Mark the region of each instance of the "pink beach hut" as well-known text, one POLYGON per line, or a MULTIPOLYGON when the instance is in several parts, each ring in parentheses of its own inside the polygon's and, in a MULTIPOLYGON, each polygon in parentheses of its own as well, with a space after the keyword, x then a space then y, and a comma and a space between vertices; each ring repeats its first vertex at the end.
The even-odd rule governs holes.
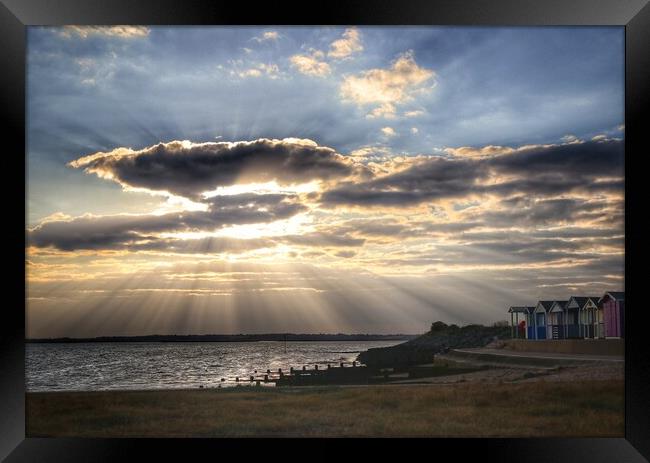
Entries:
POLYGON ((604 317, 605 333, 605 338, 624 338, 625 303, 624 298, 624 292, 607 292, 598 300, 598 305, 603 308, 604 317))

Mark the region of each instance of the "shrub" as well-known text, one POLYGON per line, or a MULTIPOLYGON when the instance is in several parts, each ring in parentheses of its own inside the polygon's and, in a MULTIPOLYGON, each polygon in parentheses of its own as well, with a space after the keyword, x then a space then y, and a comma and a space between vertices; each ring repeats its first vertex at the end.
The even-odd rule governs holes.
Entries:
POLYGON ((448 325, 441 321, 437 321, 433 323, 432 323, 430 331, 433 332, 441 331, 446 329, 448 326, 448 325))

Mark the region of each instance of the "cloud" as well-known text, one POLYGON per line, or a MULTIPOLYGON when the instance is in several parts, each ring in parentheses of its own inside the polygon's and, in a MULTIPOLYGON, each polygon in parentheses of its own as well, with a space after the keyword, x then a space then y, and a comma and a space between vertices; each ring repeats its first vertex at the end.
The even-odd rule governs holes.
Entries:
MULTIPOLYGON (((324 77, 332 73, 331 65, 325 59, 325 53, 319 49, 310 48, 307 54, 296 54, 289 57, 290 64, 300 72, 306 75, 318 77, 324 77)), ((360 34, 358 30, 354 28, 348 28, 343 34, 342 38, 332 42, 327 57, 335 60, 348 59, 354 54, 363 50, 360 40, 360 34)))
POLYGON ((360 106, 389 104, 394 105, 403 104, 413 100, 418 95, 429 91, 435 84, 435 75, 434 71, 420 67, 415 61, 413 52, 409 51, 400 55, 393 61, 388 69, 372 69, 364 71, 356 75, 349 75, 344 78, 340 88, 341 97, 346 101, 353 102, 360 106))
POLYGON ((445 152, 454 156, 461 157, 485 157, 513 153, 515 150, 509 147, 494 145, 490 145, 482 147, 467 147, 449 148, 445 148, 445 152))
POLYGON ((241 77, 259 77, 263 74, 262 73, 259 69, 253 68, 251 68, 244 71, 239 72, 238 75, 241 77))
POLYGON ((324 56, 323 52, 318 50, 312 50, 310 55, 302 54, 298 54, 294 55, 289 58, 292 66, 294 67, 300 72, 307 75, 319 77, 325 77, 331 73, 331 69, 329 64, 323 60, 324 56))
POLYGON ((416 127, 412 127, 410 130, 412 134, 417 134, 419 131, 420 130, 416 127))
POLYGON ((439 236, 456 236, 461 232, 484 226, 483 222, 475 221, 434 222, 429 216, 415 215, 415 219, 399 220, 393 216, 384 216, 377 218, 351 219, 331 228, 327 229, 329 233, 344 235, 357 236, 374 239, 379 238, 392 238, 399 237, 402 241, 406 239, 439 236))
POLYGON ((421 110, 412 110, 410 111, 406 111, 404 114, 405 117, 417 117, 421 116, 425 114, 425 111, 421 110))
POLYGON ((504 173, 522 174, 539 177, 547 175, 554 175, 565 179, 601 176, 606 177, 621 177, 623 173, 624 144, 619 140, 610 140, 602 142, 587 142, 527 148, 525 147, 518 149, 516 155, 497 156, 485 162, 504 173))
POLYGON ((148 36, 150 32, 149 28, 142 26, 134 26, 123 25, 119 26, 64 26, 60 33, 61 37, 70 38, 74 35, 84 39, 93 36, 113 37, 125 39, 140 38, 148 36))
POLYGON ((355 256, 356 256, 357 253, 354 251, 339 251, 335 253, 335 256, 345 258, 351 258, 355 256))
POLYGON ((405 169, 363 182, 342 182, 336 187, 323 193, 321 200, 325 205, 343 204, 373 206, 403 206, 448 198, 488 194, 502 196, 517 194, 556 195, 579 191, 590 193, 622 193, 623 183, 623 144, 619 139, 522 148, 486 157, 464 156, 448 158, 432 156, 405 169))
POLYGON ((266 218, 270 221, 284 218, 302 210, 302 206, 294 205, 295 209, 288 208, 282 213, 270 214, 269 216, 252 214, 248 217, 227 217, 223 223, 211 218, 209 213, 192 213, 193 219, 183 219, 180 214, 168 214, 164 218, 151 215, 115 216, 96 216, 86 215, 67 221, 51 221, 40 225, 29 231, 28 246, 39 248, 52 248, 67 252, 83 250, 106 251, 106 250, 151 251, 173 253, 224 253, 241 252, 284 245, 324 248, 359 247, 365 243, 366 239, 338 233, 319 232, 256 238, 245 238, 222 236, 208 236, 196 238, 184 236, 174 236, 173 232, 192 230, 197 231, 197 225, 209 230, 235 223, 257 223, 266 218))
POLYGON ((325 203, 341 203, 373 205, 398 205, 413 204, 429 199, 464 195, 471 191, 472 184, 479 178, 484 178, 487 174, 487 168, 483 165, 466 160, 451 160, 440 157, 433 157, 423 162, 395 173, 386 175, 369 181, 365 183, 348 183, 324 193, 322 198, 325 203))
POLYGON ((236 73, 240 77, 244 78, 249 77, 260 77, 264 75, 272 79, 276 79, 280 76, 280 72, 279 67, 275 64, 271 64, 259 63, 253 67, 244 70, 236 73))
POLYGON ((277 31, 266 31, 260 36, 256 36, 251 39, 259 43, 267 41, 275 41, 279 39, 280 35, 277 31))
POLYGON ((174 141, 155 145, 142 149, 118 148, 109 152, 100 152, 80 158, 69 163, 72 168, 80 168, 99 177, 117 182, 123 186, 165 192, 194 199, 204 192, 211 191, 221 186, 275 181, 282 185, 300 184, 315 180, 323 181, 345 177, 365 169, 330 148, 319 146, 311 140, 289 138, 284 140, 270 139, 260 139, 252 141, 192 143, 187 141, 174 141))
POLYGON ((562 141, 568 143, 579 141, 578 137, 572 134, 568 134, 561 137, 561 139, 562 141))
POLYGON ((140 243, 131 244, 128 250, 135 251, 157 251, 169 253, 190 254, 233 254, 242 253, 258 249, 273 247, 276 245, 272 240, 262 238, 246 239, 222 237, 205 237, 207 238, 189 239, 184 238, 180 239, 158 239, 140 243))
POLYGON ((392 151, 388 147, 380 145, 366 145, 353 150, 349 154, 349 156, 361 158, 364 158, 364 160, 385 160, 394 158, 392 151))
POLYGON ((486 225, 499 226, 506 224, 513 226, 532 226, 537 227, 541 225, 545 226, 563 224, 569 225, 597 220, 608 214, 608 209, 613 208, 617 211, 623 207, 620 201, 612 202, 601 200, 591 200, 579 198, 557 198, 547 199, 524 196, 517 196, 512 198, 501 200, 499 204, 502 208, 498 210, 481 211, 478 216, 486 225))
POLYGON ((328 57, 335 59, 343 59, 348 58, 353 54, 363 51, 363 47, 361 43, 359 31, 355 28, 348 28, 343 34, 343 38, 334 41, 330 46, 330 50, 328 53, 328 57))
POLYGON ((390 103, 384 103, 375 108, 369 113, 365 117, 370 119, 383 117, 388 119, 392 119, 396 117, 396 109, 394 105, 390 103))
POLYGON ((383 127, 381 130, 382 134, 388 137, 392 137, 397 135, 395 131, 392 127, 383 127))
MULTIPOLYGON (((290 56, 289 60, 292 66, 302 73, 311 76, 320 77, 324 77, 332 73, 331 65, 325 59, 325 53, 319 49, 310 48, 307 54, 297 54, 290 56)), ((360 42, 360 35, 358 29, 350 28, 345 31, 342 38, 335 41, 331 44, 331 48, 327 55, 330 59, 347 59, 353 54, 362 51, 363 47, 360 42)))
POLYGON ((355 238, 347 235, 331 234, 319 232, 301 235, 291 235, 281 238, 284 242, 296 245, 326 247, 337 247, 360 246, 364 244, 365 239, 361 238, 355 238))
POLYGON ((29 231, 28 241, 31 246, 40 247, 52 247, 64 251, 71 251, 83 249, 163 249, 166 244, 178 241, 161 238, 162 233, 214 231, 229 225, 260 223, 265 223, 288 218, 306 210, 306 206, 298 203, 296 195, 280 194, 259 195, 255 194, 239 194, 241 195, 216 196, 206 200, 207 211, 186 211, 163 214, 125 214, 98 216, 89 214, 77 217, 52 216, 29 231))

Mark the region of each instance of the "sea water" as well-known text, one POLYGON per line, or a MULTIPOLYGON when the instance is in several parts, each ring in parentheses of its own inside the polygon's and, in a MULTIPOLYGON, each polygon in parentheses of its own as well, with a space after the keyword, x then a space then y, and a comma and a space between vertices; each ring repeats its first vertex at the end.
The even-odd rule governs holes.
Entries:
POLYGON ((360 352, 371 348, 392 346, 405 341, 384 341, 252 342, 172 342, 166 343, 132 342, 37 344, 29 342, 26 346, 26 377, 27 391, 80 391, 198 388, 224 387, 248 383, 251 375, 258 377, 269 369, 276 373, 280 367, 285 373, 292 367, 300 369, 304 366, 326 368, 327 364, 337 365, 341 362, 353 362, 360 352), (239 384, 234 381, 237 376, 240 380, 239 384))

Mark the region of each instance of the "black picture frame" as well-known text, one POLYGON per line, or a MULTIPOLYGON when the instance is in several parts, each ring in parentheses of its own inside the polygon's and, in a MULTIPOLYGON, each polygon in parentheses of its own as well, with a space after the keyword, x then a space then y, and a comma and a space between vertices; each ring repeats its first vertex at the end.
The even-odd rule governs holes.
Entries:
MULTIPOLYGON (((420 451, 438 457, 446 453, 461 461, 471 455, 484 461, 618 461, 635 462, 650 458, 650 359, 643 332, 647 330, 640 291, 644 272, 632 272, 633 259, 638 266, 645 261, 643 251, 643 159, 650 151, 641 120, 649 113, 650 61, 650 7, 647 0, 443 0, 349 0, 336 5, 322 2, 268 2, 257 5, 241 2, 150 0, 1 0, 0 8, 1 108, 5 130, 2 164, 7 174, 2 184, 6 206, 12 206, 3 234, 10 242, 6 255, 5 304, 0 325, 0 457, 9 462, 28 461, 106 461, 138 459, 145 455, 181 459, 206 451, 211 458, 226 458, 226 450, 245 452, 267 451, 270 458, 278 452, 291 453, 295 443, 265 440, 257 449, 249 440, 85 439, 47 439, 25 438, 25 403, 24 356, 25 324, 24 295, 18 290, 25 282, 25 208, 19 205, 20 196, 26 196, 26 183, 16 173, 26 173, 25 142, 25 65, 26 25, 196 24, 354 25, 482 25, 505 26, 560 25, 624 25, 626 33, 625 164, 626 303, 633 308, 626 315, 625 439, 442 439, 409 441, 409 456, 415 457, 411 446, 417 442, 420 451)), ((331 444, 302 440, 300 446, 326 457, 339 457, 338 441, 331 444)), ((403 450, 401 441, 373 440, 368 446, 376 451, 403 450)))

